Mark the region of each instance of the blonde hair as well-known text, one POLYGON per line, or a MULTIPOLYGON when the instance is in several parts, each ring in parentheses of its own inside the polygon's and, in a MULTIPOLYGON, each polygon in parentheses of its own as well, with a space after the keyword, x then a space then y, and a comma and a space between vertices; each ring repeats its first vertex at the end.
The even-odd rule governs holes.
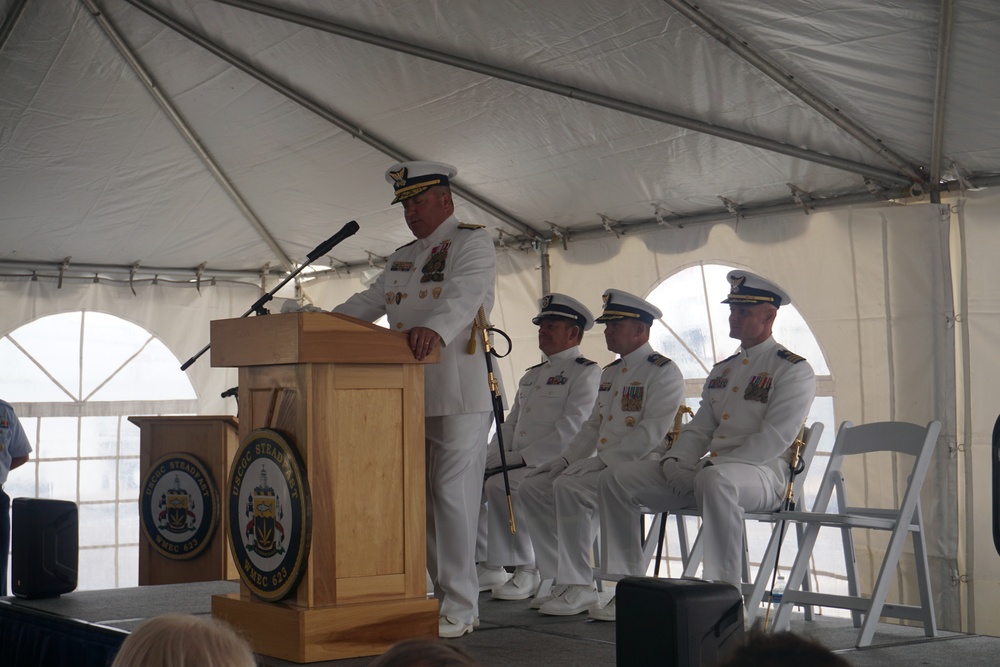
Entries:
POLYGON ((124 641, 112 665, 116 667, 257 667, 256 659, 248 643, 229 625, 219 620, 183 614, 171 613, 151 618, 138 626, 124 641))

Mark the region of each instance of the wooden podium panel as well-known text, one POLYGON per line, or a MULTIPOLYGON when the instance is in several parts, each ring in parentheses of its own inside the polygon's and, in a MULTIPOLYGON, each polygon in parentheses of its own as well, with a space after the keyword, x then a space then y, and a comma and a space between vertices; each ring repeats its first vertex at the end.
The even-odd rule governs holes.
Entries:
POLYGON ((296 446, 305 469, 311 498, 312 530, 308 561, 295 591, 279 603, 258 599, 242 581, 240 595, 213 597, 213 614, 243 629, 257 652, 288 660, 308 662, 379 654, 401 638, 437 636, 437 601, 426 596, 423 362, 414 360, 405 335, 347 317, 325 313, 297 313, 212 322, 212 366, 239 365, 240 441, 259 427, 276 430, 296 446))
POLYGON ((211 542, 198 556, 188 560, 171 559, 157 551, 142 534, 139 538, 139 585, 153 585, 205 581, 238 579, 239 575, 227 544, 228 526, 222 505, 222 494, 228 477, 229 467, 238 447, 238 422, 233 416, 132 416, 127 419, 140 428, 140 478, 144 480, 152 464, 165 456, 173 454, 189 454, 201 461, 213 479, 220 501, 219 520, 211 542))

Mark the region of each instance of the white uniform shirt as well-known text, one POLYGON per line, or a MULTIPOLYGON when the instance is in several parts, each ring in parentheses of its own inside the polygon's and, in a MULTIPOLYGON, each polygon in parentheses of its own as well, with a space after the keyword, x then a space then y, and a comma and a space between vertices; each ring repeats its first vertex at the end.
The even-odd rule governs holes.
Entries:
MULTIPOLYGON (((548 357, 544 362, 528 369, 520 380, 517 395, 502 427, 504 446, 507 451, 520 453, 527 466, 534 467, 560 456, 577 433, 593 407, 597 394, 601 370, 597 364, 582 357, 578 345, 548 357)), ((495 435, 490 449, 497 446, 495 435)))
POLYGON ((657 353, 647 344, 607 366, 602 372, 597 399, 590 416, 565 453, 564 458, 570 463, 591 456, 595 452, 608 467, 640 459, 654 452, 662 453, 664 439, 672 426, 676 412, 684 398, 685 388, 681 372, 671 360, 657 353))
POLYGON ((808 362, 779 345, 773 337, 749 349, 740 349, 737 353, 713 366, 703 388, 701 405, 694 417, 682 430, 667 456, 692 463, 711 451, 713 463, 738 462, 758 465, 771 470, 777 483, 787 480, 789 447, 801 428, 815 394, 816 386, 814 372, 808 362))
MULTIPOLYGON (((493 411, 482 341, 478 339, 475 354, 469 355, 467 349, 474 320, 480 306, 484 306, 488 319, 494 302, 496 259, 493 243, 485 229, 461 224, 451 215, 430 235, 397 249, 389 258, 386 268, 366 291, 354 295, 332 311, 373 322, 386 313, 392 330, 403 331, 419 326, 433 329, 442 339, 441 361, 425 367, 425 416, 438 416, 493 411)), ((499 371, 493 373, 499 379, 499 371)))
POLYGON ((9 472, 12 459, 28 455, 33 450, 11 405, 4 401, 0 400, 0 485, 5 483, 9 472))

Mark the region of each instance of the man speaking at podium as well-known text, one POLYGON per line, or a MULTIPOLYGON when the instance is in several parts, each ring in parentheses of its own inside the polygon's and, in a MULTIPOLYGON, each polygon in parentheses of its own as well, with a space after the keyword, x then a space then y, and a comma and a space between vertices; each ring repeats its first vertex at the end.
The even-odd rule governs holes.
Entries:
POLYGON ((441 348, 440 363, 425 367, 425 410, 427 493, 427 564, 439 602, 439 636, 458 637, 471 632, 478 618, 479 587, 475 563, 475 542, 488 435, 494 414, 485 358, 481 343, 470 353, 470 340, 477 340, 473 324, 481 307, 488 321, 494 301, 496 258, 492 239, 483 227, 458 223, 449 182, 457 173, 456 167, 436 162, 403 162, 389 168, 385 176, 396 192, 392 203, 402 202, 405 221, 416 240, 396 250, 389 258, 385 269, 368 289, 353 296, 332 311, 372 322, 386 314, 392 330, 406 333, 415 358, 419 360, 441 348))

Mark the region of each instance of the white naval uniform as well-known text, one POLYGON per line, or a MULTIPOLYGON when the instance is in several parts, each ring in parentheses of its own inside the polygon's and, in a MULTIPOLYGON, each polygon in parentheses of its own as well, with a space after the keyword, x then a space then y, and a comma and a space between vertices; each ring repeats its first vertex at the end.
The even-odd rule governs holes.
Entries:
POLYGON ((478 614, 478 584, 474 554, 479 502, 481 496, 486 442, 493 416, 485 359, 481 342, 470 356, 467 349, 479 307, 483 305, 488 318, 494 302, 496 271, 495 248, 486 230, 461 224, 451 215, 430 235, 397 249, 389 258, 386 268, 367 290, 353 296, 332 311, 371 321, 386 313, 392 330, 405 331, 418 326, 432 329, 442 338, 441 361, 425 367, 425 390, 427 493, 427 563, 440 603, 439 614, 470 625, 478 614))
MULTIPOLYGON (((601 371, 597 363, 582 357, 578 345, 549 356, 543 363, 532 367, 522 376, 514 402, 501 428, 505 451, 520 454, 526 466, 508 471, 516 531, 512 536, 510 531, 508 506, 502 474, 493 474, 484 484, 487 518, 485 527, 481 515, 480 532, 486 539, 485 561, 494 565, 533 565, 535 560, 523 508, 517 496, 517 490, 530 469, 562 455, 593 408, 597 394, 601 371)), ((489 448, 498 447, 495 435, 489 448)))
POLYGON ((599 526, 597 489, 602 467, 614 467, 650 456, 657 458, 663 453, 663 441, 672 426, 676 412, 684 397, 684 380, 678 367, 646 344, 603 369, 597 399, 590 416, 563 456, 571 465, 553 481, 545 473, 529 477, 521 484, 519 496, 524 507, 541 578, 554 578, 556 584, 587 584, 593 582, 590 552, 599 526), (593 470, 580 475, 574 474, 574 465, 592 465, 593 470), (596 453, 596 460, 588 461, 596 453))
POLYGON ((744 511, 771 511, 778 507, 787 488, 789 447, 802 426, 815 394, 815 375, 808 362, 784 349, 772 337, 756 346, 743 350, 714 366, 703 387, 701 406, 662 461, 646 461, 629 464, 606 474, 601 483, 602 528, 606 531, 608 571, 634 575, 645 575, 639 536, 626 528, 637 520, 640 504, 656 512, 698 506, 703 517, 704 560, 703 578, 740 585, 744 511), (672 457, 679 461, 666 463, 672 457))
POLYGON ((3 490, 3 485, 7 479, 13 459, 29 455, 32 449, 27 437, 11 405, 0 399, 0 596, 7 595, 7 566, 10 547, 10 498, 3 490))

